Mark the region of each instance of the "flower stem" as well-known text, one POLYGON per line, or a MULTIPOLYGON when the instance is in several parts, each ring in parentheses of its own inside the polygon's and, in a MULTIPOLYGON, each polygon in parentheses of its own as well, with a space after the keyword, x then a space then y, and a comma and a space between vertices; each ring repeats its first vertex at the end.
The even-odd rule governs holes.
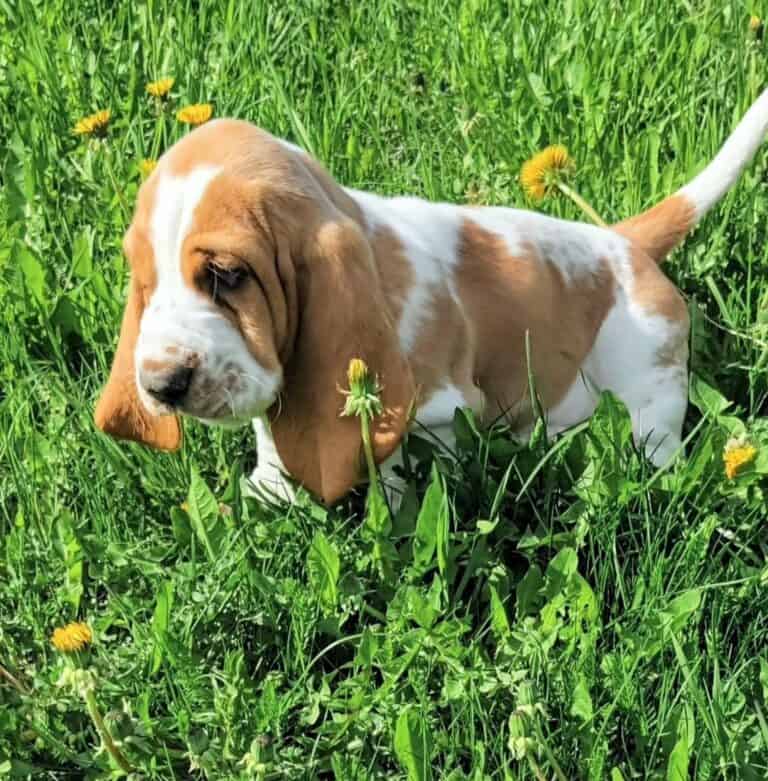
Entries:
POLYGON ((568 197, 597 225, 603 227, 607 227, 607 223, 601 218, 595 210, 585 199, 569 186, 558 180, 555 184, 561 192, 568 197))
POLYGON ((126 222, 130 219, 130 210, 116 179, 112 165, 111 158, 111 150, 107 147, 104 157, 106 164, 107 171, 120 203, 123 211, 123 215, 126 222))
POLYGON ((87 709, 105 748, 122 770, 127 773, 135 772, 135 770, 113 740, 104 722, 96 701, 95 694, 91 689, 83 692, 83 695, 87 709))
POLYGON ((22 694, 26 695, 30 695, 30 690, 17 678, 0 663, 0 677, 4 678, 15 688, 22 694))
POLYGON ((374 459, 370 434, 370 423, 367 414, 364 413, 360 415, 363 446, 368 472, 370 484, 378 486, 378 476, 374 459))

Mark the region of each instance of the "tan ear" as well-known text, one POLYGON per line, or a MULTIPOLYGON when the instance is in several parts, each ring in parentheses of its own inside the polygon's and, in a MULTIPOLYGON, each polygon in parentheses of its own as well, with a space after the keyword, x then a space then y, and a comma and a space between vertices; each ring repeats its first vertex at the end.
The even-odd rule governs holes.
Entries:
POLYGON ((101 430, 117 438, 132 440, 162 450, 177 450, 181 443, 181 429, 176 416, 154 416, 144 407, 139 398, 135 382, 134 354, 143 307, 140 294, 132 280, 125 309, 118 344, 109 378, 96 405, 95 414, 95 424, 101 430))
POLYGON ((362 358, 380 380, 384 413, 372 422, 372 439, 377 463, 388 457, 398 445, 406 427, 415 390, 412 372, 400 348, 396 329, 387 310, 370 246, 359 227, 350 219, 340 217, 311 230, 301 257, 296 263, 298 326, 294 349, 284 369, 285 379, 280 401, 271 411, 271 428, 276 447, 287 472, 329 504, 342 496, 361 479, 363 459, 359 419, 340 416, 345 400, 339 389, 347 389, 346 374, 350 358, 362 358))

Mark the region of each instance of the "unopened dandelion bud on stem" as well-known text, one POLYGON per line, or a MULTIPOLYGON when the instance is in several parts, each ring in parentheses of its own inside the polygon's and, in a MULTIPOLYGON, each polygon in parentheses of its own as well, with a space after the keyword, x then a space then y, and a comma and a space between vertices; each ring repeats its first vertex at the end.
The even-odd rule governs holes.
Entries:
POLYGON ((378 480, 370 433, 370 423, 375 416, 381 414, 382 408, 380 397, 380 388, 376 378, 370 371, 366 363, 361 358, 352 358, 348 364, 347 375, 349 390, 343 392, 347 399, 341 416, 356 416, 360 418, 363 447, 369 475, 369 480, 373 486, 378 487, 378 480))

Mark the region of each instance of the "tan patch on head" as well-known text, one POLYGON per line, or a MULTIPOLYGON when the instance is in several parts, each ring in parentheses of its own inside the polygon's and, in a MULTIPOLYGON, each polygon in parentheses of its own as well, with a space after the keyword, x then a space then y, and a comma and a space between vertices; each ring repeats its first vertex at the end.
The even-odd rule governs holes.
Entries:
POLYGON ((585 271, 583 275, 568 281, 551 258, 540 257, 532 246, 519 256, 512 255, 504 239, 467 219, 462 227, 456 280, 464 307, 473 325, 477 352, 476 371, 478 385, 485 392, 488 403, 486 419, 509 413, 520 423, 526 423, 531 416, 526 359, 526 331, 530 334, 532 372, 538 393, 545 409, 553 407, 567 392, 594 343, 598 331, 614 300, 614 279, 607 262, 600 263, 598 272, 585 271))
POLYGON ((657 263, 661 262, 674 247, 678 245, 695 224, 695 205, 684 195, 673 195, 645 212, 615 225, 613 229, 630 240, 632 244, 657 263))

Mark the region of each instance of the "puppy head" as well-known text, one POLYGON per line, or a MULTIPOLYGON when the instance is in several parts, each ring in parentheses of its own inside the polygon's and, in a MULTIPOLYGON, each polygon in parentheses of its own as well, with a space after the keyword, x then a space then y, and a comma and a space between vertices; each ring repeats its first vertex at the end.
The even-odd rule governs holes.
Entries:
POLYGON ((381 375, 386 412, 376 424, 373 438, 380 461, 394 449, 405 426, 414 385, 383 300, 376 266, 349 197, 308 157, 246 123, 222 119, 199 128, 171 148, 139 192, 134 218, 123 242, 132 274, 119 342, 109 381, 96 408, 96 424, 109 434, 170 450, 180 446, 179 414, 189 415, 213 424, 236 425, 267 414, 279 454, 289 473, 327 501, 335 500, 354 484, 360 475, 360 438, 357 421, 339 418, 346 365, 351 357, 362 357, 381 375))

